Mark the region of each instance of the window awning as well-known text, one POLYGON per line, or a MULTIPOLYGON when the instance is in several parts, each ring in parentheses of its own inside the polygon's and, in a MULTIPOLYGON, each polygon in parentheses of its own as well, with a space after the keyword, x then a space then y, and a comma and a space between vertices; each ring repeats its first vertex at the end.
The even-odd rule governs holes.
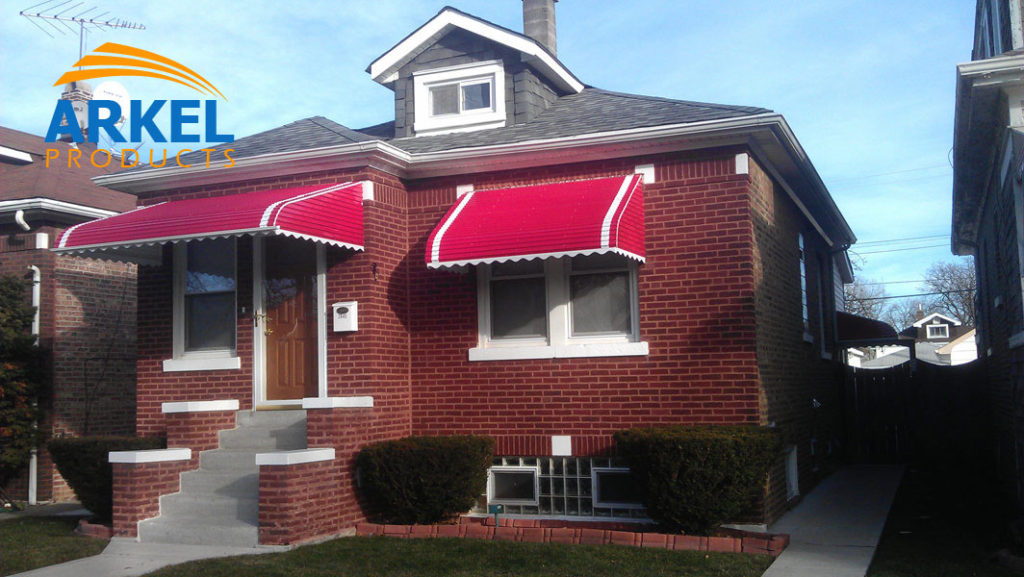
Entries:
POLYGON ((644 262, 644 218, 641 174, 513 188, 468 192, 450 209, 428 238, 426 249, 426 264, 432 268, 437 268, 531 259, 609 253, 616 253, 644 262))
POLYGON ((283 235, 363 251, 363 236, 362 183, 349 182, 330 186, 321 185, 270 190, 226 196, 171 201, 80 224, 66 230, 53 250, 62 253, 81 254, 151 264, 159 263, 162 244, 198 239, 234 237, 249 235, 283 235))

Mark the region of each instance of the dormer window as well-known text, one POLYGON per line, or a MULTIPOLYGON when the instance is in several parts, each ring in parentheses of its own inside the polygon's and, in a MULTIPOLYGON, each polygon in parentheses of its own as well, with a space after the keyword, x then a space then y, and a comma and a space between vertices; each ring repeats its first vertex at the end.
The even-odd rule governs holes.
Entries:
POLYGON ((482 63, 447 67, 414 73, 415 124, 414 129, 418 135, 466 131, 505 126, 504 73, 500 60, 482 63))

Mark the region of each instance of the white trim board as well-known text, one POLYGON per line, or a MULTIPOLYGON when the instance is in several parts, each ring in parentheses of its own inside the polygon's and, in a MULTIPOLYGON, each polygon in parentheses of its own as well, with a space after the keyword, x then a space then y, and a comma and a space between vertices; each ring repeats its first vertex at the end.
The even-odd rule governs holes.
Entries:
POLYGON ((161 410, 163 414, 224 411, 239 411, 240 404, 238 400, 230 399, 225 400, 203 401, 169 402, 162 403, 161 410))
POLYGON ((523 59, 533 65, 562 90, 573 93, 582 92, 584 85, 570 71, 533 39, 498 27, 446 6, 434 17, 370 64, 367 70, 375 82, 386 84, 396 81, 398 68, 421 51, 424 46, 436 40, 453 28, 459 28, 523 53, 523 59))
POLYGON ((333 461, 335 458, 335 448, 312 448, 308 449, 262 453, 255 454, 255 464, 258 466, 285 466, 328 461, 333 461))
POLYGON ((191 459, 191 449, 187 448, 173 448, 171 449, 162 449, 131 451, 114 451, 108 453, 108 463, 116 463, 135 464, 164 462, 183 461, 191 459))

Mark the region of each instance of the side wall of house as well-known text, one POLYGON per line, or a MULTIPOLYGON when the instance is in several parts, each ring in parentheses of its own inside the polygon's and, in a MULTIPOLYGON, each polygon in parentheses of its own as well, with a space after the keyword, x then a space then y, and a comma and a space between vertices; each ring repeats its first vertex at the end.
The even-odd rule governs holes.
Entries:
MULTIPOLYGON (((130 435, 134 433, 135 397, 135 265, 76 257, 58 256, 45 249, 35 249, 36 233, 48 234, 50 247, 60 233, 59 229, 45 227, 29 233, 4 235, 0 243, 0 274, 9 274, 31 280, 30 264, 39 267, 41 275, 40 314, 40 345, 51 352, 51 397, 46 404, 47 418, 40 426, 51 436, 68 435, 130 435)), ((61 477, 44 449, 39 452, 38 500, 63 500, 73 498, 73 494, 61 477)), ((10 494, 18 498, 27 498, 27 475, 24 482, 11 489, 10 494)))
POLYGON ((747 177, 735 174, 735 150, 721 149, 555 166, 422 181, 410 185, 409 229, 412 240, 409 267, 413 408, 413 432, 419 434, 477 433, 495 436, 500 455, 537 456, 552 454, 552 435, 570 435, 574 456, 601 455, 611 450, 613 432, 634 426, 679 423, 761 423, 754 332, 752 245, 747 177), (427 236, 456 199, 456 185, 471 184, 478 190, 630 174, 636 165, 654 163, 657 182, 644 185, 647 259, 639 268, 640 338, 650 344, 648 356, 469 362, 466 351, 478 344, 476 271, 429 271, 423 260, 427 236))
MULTIPOLYGON (((750 163, 751 209, 755 240, 754 274, 756 285, 757 362, 762 391, 762 424, 772 424, 779 430, 784 449, 796 451, 800 493, 806 493, 825 472, 828 453, 839 446, 833 442, 840 439, 841 409, 841 366, 834 361, 834 295, 829 247, 783 189, 769 177, 756 161, 750 163), (808 327, 803 324, 799 240, 801 232, 805 243, 804 255, 807 281, 808 327)), ((767 504, 767 518, 774 519, 784 510, 788 495, 785 463, 780 459, 772 473, 767 504)))
MULTIPOLYGON (((977 296, 978 352, 987 372, 993 429, 993 442, 991 449, 996 465, 999 482, 1005 494, 1016 499, 1018 506, 1024 507, 1024 408, 1018 393, 1024 383, 1024 339, 1015 336, 1024 331, 1024 305, 1022 301, 1021 274, 1018 256, 1018 231, 1015 221, 1014 179, 1010 178, 1002 185, 988 191, 979 229, 978 243, 974 250, 978 292, 977 296)), ((993 175, 991 182, 1002 182, 1002 175, 993 175)))

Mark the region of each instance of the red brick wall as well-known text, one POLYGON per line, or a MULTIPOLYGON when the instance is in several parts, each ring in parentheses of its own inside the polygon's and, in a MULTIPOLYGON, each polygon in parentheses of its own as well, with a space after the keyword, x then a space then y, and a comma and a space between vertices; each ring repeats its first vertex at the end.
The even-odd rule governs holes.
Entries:
MULTIPOLYGON (((51 435, 130 435, 134 433, 135 395, 134 355, 135 351, 135 265, 70 256, 58 256, 45 249, 34 249, 36 232, 49 234, 51 245, 60 231, 45 227, 30 233, 6 235, 0 239, 0 274, 10 274, 31 280, 29 265, 37 265, 41 271, 40 344, 52 353, 52 397, 47 402, 48 417, 40 426, 51 435)), ((65 500, 75 497, 53 465, 45 449, 40 452, 38 498, 42 500, 65 500)), ((27 478, 10 494, 27 498, 27 478)))
MULTIPOLYGON (((756 312, 758 373, 762 392, 762 424, 774 424, 780 432, 784 446, 797 445, 801 493, 806 493, 825 471, 822 453, 833 439, 838 439, 841 414, 839 391, 841 380, 838 365, 822 355, 822 317, 818 314, 819 300, 824 297, 826 350, 833 351, 831 301, 831 273, 819 267, 819 255, 829 255, 829 247, 782 189, 752 160, 750 164, 752 200, 751 207, 755 241, 754 276, 757 288, 755 303, 756 312), (798 240, 800 232, 804 235, 811 343, 804 340, 798 240), (816 456, 811 454, 811 438, 816 438, 816 456), (813 399, 822 404, 820 409, 812 409, 813 399), (818 283, 821 274, 828 282, 818 283)), ((785 508, 787 493, 784 463, 780 458, 772 472, 767 499, 767 519, 776 518, 785 508)))
POLYGON ((200 452, 219 448, 219 431, 235 429, 237 415, 236 411, 203 411, 201 412, 173 413, 165 415, 167 442, 167 448, 188 448, 192 450, 192 456, 191 463, 193 468, 198 467, 200 452))
POLYGON ((375 409, 316 409, 307 411, 307 435, 310 448, 335 447, 336 457, 334 461, 285 466, 260 466, 259 513, 259 542, 264 545, 297 543, 317 537, 339 533, 366 519, 355 492, 354 473, 354 459, 357 452, 375 433, 373 427, 375 409))
MULTIPOLYGON (((376 200, 364 202, 365 252, 327 247, 327 303, 355 300, 359 302, 359 331, 352 333, 335 333, 328 326, 328 395, 373 395, 377 409, 375 421, 368 424, 373 440, 403 436, 410 432, 409 339, 404 317, 406 313, 405 262, 406 256, 405 192, 401 181, 375 171, 330 171, 240 183, 174 190, 141 199, 143 205, 165 200, 217 196, 275 188, 365 180, 373 180, 376 200)), ((139 284, 139 361, 138 426, 141 433, 156 434, 167 429, 159 407, 163 401, 238 399, 243 410, 252 407, 252 364, 251 239, 238 239, 238 307, 246 307, 247 315, 239 314, 237 340, 242 370, 163 373, 162 361, 172 357, 172 296, 170 247, 165 247, 162 267, 140 267, 139 284)))
POLYGON ((113 463, 113 525, 114 537, 137 537, 138 521, 159 516, 159 496, 178 492, 180 485, 180 473, 192 467, 189 461, 165 462, 135 464, 113 463))
POLYGON ((747 177, 734 174, 736 149, 725 149, 579 164, 418 182, 410 185, 410 325, 412 329, 413 427, 417 434, 480 433, 496 436, 499 452, 507 454, 550 454, 550 435, 573 435, 577 454, 592 454, 606 451, 613 432, 630 426, 676 423, 759 423, 759 398, 754 336, 754 287, 751 267, 752 241, 747 177), (478 189, 525 185, 633 173, 635 165, 654 162, 657 183, 644 185, 647 261, 639 267, 640 334, 650 347, 649 356, 634 357, 468 362, 466 350, 477 345, 476 281, 474 274, 427 270, 423 260, 426 237, 454 201, 456 184, 471 183, 478 189))

